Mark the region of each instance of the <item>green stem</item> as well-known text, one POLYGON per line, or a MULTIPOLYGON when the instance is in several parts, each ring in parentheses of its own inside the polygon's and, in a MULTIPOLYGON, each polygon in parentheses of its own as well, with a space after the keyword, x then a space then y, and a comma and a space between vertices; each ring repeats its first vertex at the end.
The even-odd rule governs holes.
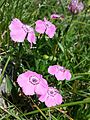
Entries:
MULTIPOLYGON (((75 102, 67 103, 56 106, 58 107, 65 107, 77 105, 83 104, 90 103, 90 99, 86 100, 80 101, 75 102)), ((34 111, 23 114, 26 116, 27 115, 35 114, 41 112, 38 110, 36 110, 34 111)), ((41 111, 45 111, 49 109, 48 108, 45 108, 41 109, 41 111)), ((52 107, 50 108, 55 108, 53 107, 52 107)))
POLYGON ((18 120, 21 120, 18 116, 6 109, 1 106, 0 105, 0 109, 7 113, 11 116, 12 116, 18 120))
POLYGON ((9 56, 5 65, 3 69, 2 73, 0 77, 0 85, 2 83, 2 79, 4 75, 5 71, 10 60, 10 56, 9 56))
POLYGON ((86 58, 83 60, 74 67, 74 70, 76 68, 86 60, 88 59, 86 58))
POLYGON ((87 72, 83 73, 77 73, 73 75, 90 75, 90 72, 87 72))

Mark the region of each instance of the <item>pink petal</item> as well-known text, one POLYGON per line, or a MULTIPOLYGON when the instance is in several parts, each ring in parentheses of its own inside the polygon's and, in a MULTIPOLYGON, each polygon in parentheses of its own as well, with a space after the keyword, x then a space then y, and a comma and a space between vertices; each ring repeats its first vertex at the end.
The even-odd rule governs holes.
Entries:
POLYGON ((65 74, 65 76, 66 80, 70 80, 71 78, 71 74, 69 70, 66 70, 64 74, 65 74))
POLYGON ((45 88, 41 85, 40 84, 38 85, 37 86, 35 89, 36 94, 41 95, 45 94, 47 92, 47 88, 45 88))
POLYGON ((29 83, 30 84, 26 84, 28 85, 22 87, 23 93, 26 95, 34 95, 35 93, 34 88, 35 90, 35 85, 33 85, 29 83))
POLYGON ((39 33, 42 34, 44 33, 46 29, 45 22, 41 20, 38 20, 35 22, 36 24, 35 30, 39 33))
POLYGON ((42 102, 46 102, 45 101, 47 98, 48 97, 46 93, 45 95, 43 95, 39 96, 39 100, 42 102))
POLYGON ((14 18, 9 26, 9 29, 14 31, 15 30, 19 29, 20 28, 24 25, 19 19, 15 18, 15 20, 14 18))
POLYGON ((56 29, 55 25, 52 24, 51 26, 47 27, 46 31, 44 32, 50 37, 48 38, 53 38, 53 37, 55 33, 56 29))
POLYGON ((62 103, 62 96, 61 95, 57 93, 54 98, 57 105, 58 105, 62 103))
POLYGON ((35 33, 34 32, 30 32, 31 33, 28 33, 27 39, 31 44, 31 48, 32 46, 32 44, 36 44, 36 40, 35 33))
POLYGON ((16 42, 23 42, 25 38, 27 33, 21 28, 20 29, 14 30, 11 31, 10 34, 11 39, 16 42))
POLYGON ((45 33, 51 38, 54 36, 56 29, 55 25, 53 24, 45 18, 44 19, 46 26, 47 29, 46 29, 45 33))
POLYGON ((72 5, 77 5, 78 4, 78 0, 73 0, 71 1, 72 5))
POLYGON ((29 70, 23 73, 22 74, 26 77, 30 77, 30 75, 34 74, 34 72, 29 70))
POLYGON ((23 74, 25 74, 25 76, 30 77, 35 76, 39 79, 43 78, 42 77, 42 75, 32 71, 30 71, 29 70, 23 74))
POLYGON ((56 105, 56 103, 54 99, 55 98, 50 96, 46 98, 48 99, 45 100, 45 104, 47 107, 51 107, 56 105))
POLYGON ((64 72, 58 71, 55 75, 55 76, 57 79, 58 80, 64 80, 65 78, 64 72))
POLYGON ((25 77, 29 77, 34 76, 41 77, 41 75, 36 73, 37 72, 34 72, 29 70, 25 72, 20 75, 24 75, 25 77))
POLYGON ((40 82, 40 86, 41 85, 44 87, 48 87, 47 79, 46 81, 43 77, 40 82))
POLYGON ((20 87, 26 86, 27 84, 28 79, 24 74, 23 72, 22 74, 18 76, 17 80, 17 84, 18 83, 20 87))
POLYGON ((36 94, 41 95, 43 95, 47 93, 48 88, 48 84, 46 80, 45 79, 41 79, 39 84, 36 86, 35 90, 36 94))
POLYGON ((55 75, 57 73, 58 69, 58 65, 52 65, 54 66, 49 66, 48 70, 48 74, 49 73, 53 75, 55 75))
POLYGON ((81 2, 79 2, 77 8, 79 12, 83 10, 84 8, 84 4, 81 2))

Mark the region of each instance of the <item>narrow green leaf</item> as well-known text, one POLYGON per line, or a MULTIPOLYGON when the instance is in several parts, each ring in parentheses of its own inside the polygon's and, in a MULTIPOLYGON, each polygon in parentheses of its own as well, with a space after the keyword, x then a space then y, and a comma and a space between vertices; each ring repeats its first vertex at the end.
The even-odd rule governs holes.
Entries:
POLYGON ((0 8, 1 8, 5 1, 6 0, 1 0, 0 3, 0 8))
POLYGON ((2 79, 4 75, 5 71, 10 60, 10 56, 9 56, 5 65, 3 69, 2 73, 0 77, 0 85, 2 83, 2 79))
POLYGON ((60 45, 62 44, 58 42, 59 47, 62 51, 64 54, 64 49, 62 45, 60 45))
POLYGON ((9 78, 10 77, 6 76, 6 91, 9 95, 10 94, 13 87, 13 83, 12 82, 9 78))

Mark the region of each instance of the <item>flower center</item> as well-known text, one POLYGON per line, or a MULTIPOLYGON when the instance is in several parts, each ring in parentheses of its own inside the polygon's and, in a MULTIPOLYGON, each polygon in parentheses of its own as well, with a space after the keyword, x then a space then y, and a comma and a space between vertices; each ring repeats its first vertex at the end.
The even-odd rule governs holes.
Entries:
POLYGON ((49 88, 48 92, 48 96, 49 95, 53 97, 59 92, 57 90, 53 88, 49 88))
POLYGON ((33 84, 34 85, 35 85, 39 84, 40 80, 35 76, 33 76, 29 78, 29 82, 33 84))
POLYGON ((58 71, 65 72, 65 68, 63 67, 61 67, 57 69, 60 70, 58 71))
POLYGON ((23 25, 22 28, 23 28, 25 32, 30 33, 28 32, 32 32, 32 28, 31 27, 27 25, 23 25))

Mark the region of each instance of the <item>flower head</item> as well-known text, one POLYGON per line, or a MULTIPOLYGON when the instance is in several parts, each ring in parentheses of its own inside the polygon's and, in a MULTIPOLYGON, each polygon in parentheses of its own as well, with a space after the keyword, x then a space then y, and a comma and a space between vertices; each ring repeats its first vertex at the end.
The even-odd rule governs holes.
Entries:
POLYGON ((42 79, 42 75, 35 73, 37 72, 28 71, 27 72, 20 74, 17 79, 17 82, 22 89, 24 94, 27 95, 34 95, 35 93, 39 95, 41 95, 45 94, 48 88, 48 84, 46 80, 43 78, 42 79))
POLYGON ((54 14, 52 14, 51 17, 51 19, 56 19, 60 18, 62 21, 64 19, 64 15, 54 14))
POLYGON ((45 105, 48 107, 50 107, 58 105, 62 103, 62 96, 60 95, 58 90, 52 87, 48 87, 47 93, 43 95, 40 96, 39 99, 41 102, 45 102, 45 105))
POLYGON ((31 47, 32 47, 32 43, 35 44, 36 44, 36 39, 34 31, 35 30, 31 27, 22 23, 19 19, 16 18, 12 20, 10 25, 9 26, 10 32, 10 36, 13 41, 18 42, 24 42, 24 40, 26 37, 27 35, 27 40, 31 43, 31 47))
POLYGON ((84 7, 83 3, 78 1, 79 0, 72 0, 69 5, 68 8, 71 12, 75 14, 81 12, 84 8, 84 7))
POLYGON ((44 18, 44 21, 40 20, 38 20, 35 22, 36 24, 35 30, 39 33, 41 34, 45 33, 50 37, 48 38, 53 38, 53 37, 55 33, 56 29, 55 25, 51 23, 51 22, 46 20, 46 18, 44 18))
POLYGON ((51 19, 56 19, 60 17, 60 15, 56 14, 52 14, 51 17, 51 19))
POLYGON ((52 74, 53 76, 54 74, 58 81, 59 80, 65 80, 63 79, 70 80, 71 78, 71 74, 69 70, 64 68, 63 66, 55 65, 51 66, 49 66, 48 71, 48 73, 52 74))

